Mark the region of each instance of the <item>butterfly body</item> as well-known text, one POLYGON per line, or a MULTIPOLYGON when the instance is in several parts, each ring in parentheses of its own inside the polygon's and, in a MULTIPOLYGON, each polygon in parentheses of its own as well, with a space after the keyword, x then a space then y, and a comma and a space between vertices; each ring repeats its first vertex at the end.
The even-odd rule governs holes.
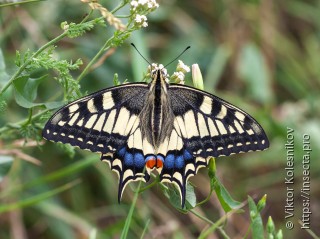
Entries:
POLYGON ((268 139, 260 125, 249 115, 240 109, 221 99, 208 93, 183 85, 167 83, 165 69, 156 69, 152 74, 152 80, 149 84, 143 83, 132 83, 105 89, 82 98, 67 105, 54 114, 47 123, 43 131, 43 137, 51 141, 66 143, 85 149, 102 154, 101 160, 108 162, 112 170, 118 173, 119 179, 119 188, 118 199, 120 200, 125 186, 131 181, 141 180, 148 181, 152 170, 157 169, 161 182, 175 183, 180 192, 182 207, 184 206, 186 193, 186 184, 189 177, 195 175, 200 168, 207 166, 209 158, 237 153, 267 149, 269 145, 268 139))

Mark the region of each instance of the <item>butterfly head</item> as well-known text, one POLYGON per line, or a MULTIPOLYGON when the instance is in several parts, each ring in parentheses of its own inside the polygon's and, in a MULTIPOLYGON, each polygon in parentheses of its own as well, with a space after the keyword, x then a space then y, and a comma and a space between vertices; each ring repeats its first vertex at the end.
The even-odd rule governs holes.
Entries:
POLYGON ((166 82, 168 83, 169 81, 169 74, 167 73, 167 69, 161 64, 152 63, 148 68, 148 73, 149 71, 152 80, 155 81, 158 79, 162 79, 166 82))

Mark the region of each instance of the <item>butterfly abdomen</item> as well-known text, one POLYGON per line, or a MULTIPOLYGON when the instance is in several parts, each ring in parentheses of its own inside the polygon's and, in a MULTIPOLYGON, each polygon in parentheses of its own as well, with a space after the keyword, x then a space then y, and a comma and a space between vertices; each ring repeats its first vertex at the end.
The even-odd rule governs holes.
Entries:
POLYGON ((152 117, 151 122, 152 120, 152 127, 153 141, 154 145, 158 145, 159 143, 159 133, 161 129, 162 115, 162 107, 161 97, 162 93, 160 77, 159 73, 157 73, 157 80, 156 78, 154 89, 155 87, 154 94, 154 102, 153 107, 152 117))

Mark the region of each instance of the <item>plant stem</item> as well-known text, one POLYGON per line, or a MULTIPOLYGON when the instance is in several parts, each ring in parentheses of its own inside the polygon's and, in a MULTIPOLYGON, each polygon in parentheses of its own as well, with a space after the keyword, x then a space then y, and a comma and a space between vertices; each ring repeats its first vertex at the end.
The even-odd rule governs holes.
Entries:
POLYGON ((213 232, 217 229, 219 229, 220 226, 224 223, 227 218, 229 213, 231 214, 232 213, 236 211, 237 210, 233 210, 231 211, 227 214, 226 214, 220 218, 217 222, 213 223, 211 227, 210 227, 206 230, 202 232, 198 238, 198 239, 202 239, 206 238, 213 232))
POLYGON ((154 186, 160 182, 159 179, 154 180, 153 182, 146 186, 140 189, 139 188, 139 193, 140 193, 154 186))
POLYGON ((199 214, 194 210, 192 210, 194 209, 190 210, 190 212, 202 220, 212 225, 216 224, 207 218, 199 214))
POLYGON ((135 207, 139 194, 139 189, 140 191, 142 181, 140 179, 138 186, 138 191, 137 189, 135 193, 132 201, 128 215, 126 219, 124 227, 120 237, 122 239, 126 239, 127 237, 130 226, 132 220, 133 214, 135 207))
POLYGON ((108 46, 110 43, 114 38, 114 36, 111 37, 111 38, 107 40, 103 46, 102 46, 98 52, 87 65, 83 71, 81 73, 76 80, 76 81, 80 82, 82 79, 88 72, 91 67, 96 61, 104 52, 110 48, 110 46, 108 46))

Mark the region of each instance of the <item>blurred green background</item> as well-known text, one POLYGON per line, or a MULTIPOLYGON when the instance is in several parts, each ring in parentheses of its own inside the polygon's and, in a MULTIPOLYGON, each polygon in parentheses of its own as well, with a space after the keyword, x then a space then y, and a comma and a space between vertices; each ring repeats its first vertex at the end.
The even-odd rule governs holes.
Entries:
MULTIPOLYGON (((320 235, 320 165, 319 161, 320 139, 320 1, 316 0, 219 0, 181 1, 164 0, 158 2, 161 6, 148 16, 148 27, 135 32, 121 47, 110 49, 81 81, 81 93, 90 93, 113 85, 113 75, 118 72, 120 81, 141 81, 147 65, 130 45, 133 41, 146 58, 165 65, 190 44, 192 48, 179 58, 189 65, 198 63, 203 73, 205 90, 214 94, 234 104, 248 112, 262 125, 270 140, 270 147, 267 151, 217 158, 217 174, 235 200, 245 201, 249 194, 256 200, 267 194, 267 204, 262 213, 264 224, 271 215, 277 228, 283 230, 284 238, 315 238, 297 222, 302 219, 302 199, 300 191, 302 183, 303 134, 309 134, 312 149, 310 162, 311 174, 311 228, 314 234, 320 235), (294 186, 295 193, 294 200, 294 230, 286 229, 285 211, 287 188, 285 181, 287 127, 294 129, 294 186)), ((88 238, 93 228, 97 229, 97 238, 119 238, 134 194, 131 184, 125 191, 121 205, 117 204, 117 177, 105 164, 100 162, 98 155, 76 149, 74 158, 70 149, 44 140, 38 146, 34 138, 26 141, 19 132, 0 136, 0 209, 9 205, 16 205, 16 209, 0 213, 0 238, 88 238), (53 195, 49 199, 33 198, 46 193, 53 195), (35 200, 25 202, 29 197, 35 200)), ((0 89, 16 70, 15 61, 16 49, 22 53, 36 50, 61 33, 60 23, 64 21, 79 23, 91 9, 79 0, 38 2, 0 8, 0 89)), ((147 223, 145 238, 195 238, 209 225, 192 214, 183 214, 172 207, 158 185, 139 195, 128 238, 140 238, 147 223)), ((112 27, 96 26, 93 30, 76 39, 65 38, 58 42, 54 54, 54 58, 71 60, 82 59, 84 64, 71 74, 76 78, 113 32, 112 27)), ((12 87, 4 95, 7 105, 0 105, 0 128, 28 118, 28 111, 15 103, 12 87)), ((246 205, 244 213, 231 215, 223 228, 230 238, 244 238, 250 223, 246 205)), ((39 87, 37 98, 39 102, 50 101, 61 89, 53 78, 56 72, 48 71, 49 77, 39 87)), ((215 222, 224 214, 216 196, 212 195, 210 201, 195 210, 215 222)), ((206 169, 201 169, 196 177, 191 178, 199 201, 207 197, 210 188, 206 169)), ((101 1, 100 5, 113 10, 118 1, 101 1)), ((218 231, 208 238, 227 238, 218 231)), ((175 70, 175 63, 168 67, 169 74, 175 70)), ((187 77, 187 84, 191 84, 191 73, 187 77)), ((119 14, 127 14, 123 8, 119 14)))

